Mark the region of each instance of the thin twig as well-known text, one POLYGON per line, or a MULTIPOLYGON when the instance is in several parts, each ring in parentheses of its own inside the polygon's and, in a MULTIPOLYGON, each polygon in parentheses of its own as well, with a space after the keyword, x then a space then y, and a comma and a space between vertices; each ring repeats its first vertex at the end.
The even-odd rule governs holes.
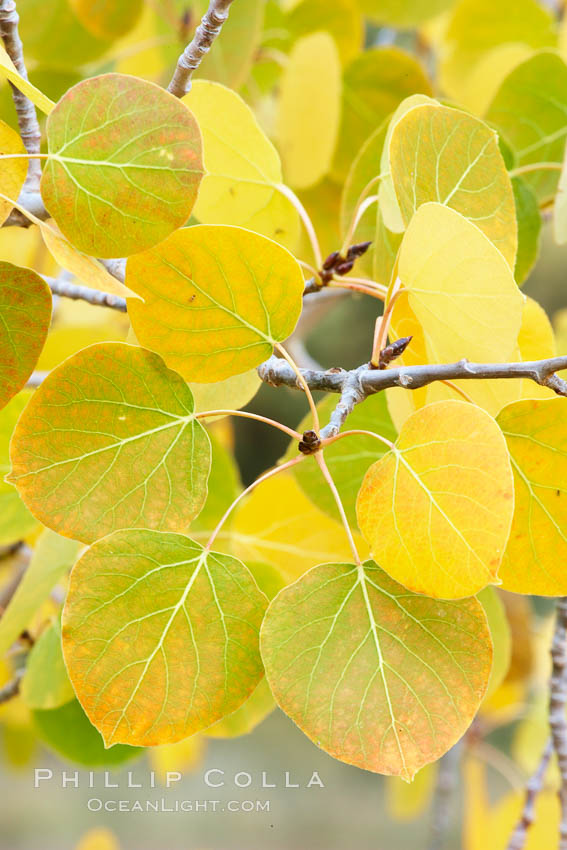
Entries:
POLYGON ((180 56, 172 79, 167 90, 176 97, 182 97, 190 91, 192 75, 210 49, 228 17, 230 5, 234 0, 211 0, 209 7, 196 30, 192 40, 180 56))
POLYGON ((113 294, 104 292, 85 286, 72 283, 64 279, 46 277, 45 279, 53 294, 76 300, 83 300, 93 305, 108 307, 123 312, 127 311, 126 299, 113 294))
MULTIPOLYGON (((19 20, 15 0, 0 0, 0 35, 7 53, 21 76, 27 80, 28 76, 23 55, 23 47, 18 28, 19 20)), ((41 133, 35 107, 31 100, 10 82, 14 102, 16 110, 21 137, 27 152, 31 154, 36 154, 40 153, 41 133)), ((25 190, 32 192, 38 190, 41 173, 41 166, 38 160, 30 159, 25 186, 25 190)))
POLYGON ((431 834, 429 846, 429 850, 443 850, 446 844, 450 825, 453 805, 453 796, 458 783, 459 768, 461 753, 460 741, 440 759, 431 819, 431 834))
POLYGON ((551 647, 552 669, 550 684, 549 719, 554 749, 556 753, 561 780, 561 786, 559 792, 561 811, 561 817, 559 831, 559 850, 567 850, 567 718, 566 714, 567 700, 567 597, 562 597, 557 600, 556 609, 556 625, 551 647))
POLYGON ((553 740, 550 738, 546 745, 539 764, 535 772, 530 778, 526 786, 525 797, 523 809, 519 820, 507 846, 507 850, 524 850, 528 837, 529 831, 535 820, 535 805, 538 794, 542 790, 545 776, 553 751, 553 740))
POLYGON ((21 680, 24 674, 24 670, 20 669, 16 673, 13 679, 11 680, 0 689, 0 705, 10 700, 19 694, 21 680))

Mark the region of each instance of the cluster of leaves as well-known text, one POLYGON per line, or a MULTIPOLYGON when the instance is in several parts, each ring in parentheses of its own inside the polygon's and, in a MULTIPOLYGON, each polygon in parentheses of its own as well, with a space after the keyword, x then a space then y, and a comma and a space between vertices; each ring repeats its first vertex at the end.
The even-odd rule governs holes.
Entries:
MULTIPOLYGON (((567 402, 533 382, 468 380, 464 385, 433 384, 418 390, 396 388, 366 399, 349 418, 349 428, 366 433, 329 441, 323 451, 360 558, 354 558, 334 497, 313 456, 260 483, 224 523, 225 511, 242 492, 219 420, 205 430, 206 413, 242 409, 260 386, 255 369, 291 336, 302 309, 305 264, 321 267, 321 250, 368 239, 372 248, 356 265, 368 291, 383 292, 391 339, 413 337, 397 363, 410 365, 472 360, 501 363, 554 356, 554 335, 543 309, 519 289, 537 258, 542 211, 553 207, 556 239, 567 242, 563 163, 567 123, 567 65, 560 48, 566 36, 536 0, 411 2, 303 0, 290 9, 274 1, 236 0, 227 25, 187 96, 178 100, 158 85, 189 24, 181 13, 170 39, 159 37, 170 24, 140 2, 61 1, 49 4, 20 0, 21 32, 37 72, 25 83, 5 55, 0 69, 47 114, 40 192, 50 218, 0 241, 1 463, 9 475, 1 487, 0 543, 37 543, 30 565, 0 622, 1 651, 45 620, 47 597, 72 565, 60 627, 57 612, 30 652, 21 691, 44 737, 65 754, 88 763, 117 763, 144 748, 205 734, 230 736, 248 731, 278 704, 318 746, 347 763, 408 779, 455 744, 508 672, 507 624, 492 584, 519 594, 567 595, 567 402), (74 304, 51 316, 51 293, 42 275, 63 267, 85 286, 126 296, 128 315, 92 325, 74 304), (397 46, 362 48, 362 34, 385 24, 414 32, 428 66, 439 60, 435 81, 417 58, 397 46), (99 258, 127 258, 125 284, 114 279, 99 258), (50 372, 35 393, 24 388, 34 368, 50 372), (300 218, 313 221, 320 242, 300 236, 300 218), (102 76, 76 70, 101 56, 102 76), (135 50, 150 34, 160 48, 135 50)), ((0 215, 7 220, 27 176, 27 154, 17 131, 7 122, 0 124, 0 215)), ((318 404, 319 419, 326 422, 337 400, 329 397, 318 404)))

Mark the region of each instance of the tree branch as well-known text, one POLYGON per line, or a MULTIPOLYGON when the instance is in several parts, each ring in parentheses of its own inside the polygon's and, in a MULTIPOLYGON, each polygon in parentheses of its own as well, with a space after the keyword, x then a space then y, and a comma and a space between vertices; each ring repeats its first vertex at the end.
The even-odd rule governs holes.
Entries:
POLYGON ((182 97, 190 91, 192 74, 197 68, 219 34, 229 14, 229 8, 233 0, 210 0, 209 7, 196 30, 192 40, 180 56, 172 79, 168 87, 168 91, 177 97, 182 97))
POLYGON ((429 850, 441 850, 445 847, 451 820, 453 796, 458 784, 459 770, 462 748, 462 742, 458 742, 442 757, 439 763, 437 779, 431 819, 431 833, 429 850))
MULTIPOLYGON (((512 363, 475 364, 464 359, 452 364, 424 365, 375 370, 365 364, 353 370, 334 368, 326 371, 302 370, 302 374, 311 390, 340 393, 341 397, 330 423, 320 434, 323 438, 335 435, 355 406, 370 395, 388 388, 397 387, 413 390, 438 381, 484 379, 528 379, 551 389, 559 395, 567 396, 567 382, 554 373, 567 369, 567 356, 543 360, 512 363)), ((260 379, 273 386, 284 385, 298 389, 295 373, 283 360, 273 356, 258 368, 260 379)))
MULTIPOLYGON (((4 43, 6 51, 19 73, 25 79, 29 79, 23 56, 23 47, 18 28, 19 20, 15 0, 0 0, 0 35, 4 43)), ((15 85, 10 82, 22 140, 28 153, 35 154, 40 153, 41 133, 35 107, 26 95, 19 91, 15 85)), ((25 189, 29 192, 38 190, 41 173, 41 166, 39 160, 31 159, 29 163, 25 189)))
POLYGON ((526 791, 524 804, 521 816, 507 846, 507 850, 523 850, 527 841, 529 831, 535 820, 535 805, 537 797, 543 786, 545 776, 553 751, 553 740, 550 738, 545 748, 538 766, 535 772, 530 778, 526 786, 526 791))
POLYGON ((16 673, 13 679, 11 680, 0 689, 0 704, 2 704, 17 696, 19 693, 21 680, 24 674, 24 670, 20 669, 16 673))
POLYGON ((93 305, 108 307, 123 312, 127 312, 126 299, 116 295, 69 282, 66 279, 45 277, 45 280, 53 294, 69 298, 75 300, 83 300, 93 305))
POLYGON ((556 625, 551 647, 552 671, 550 686, 549 719, 554 749, 556 753, 561 780, 561 785, 559 793, 561 812, 559 835, 559 850, 567 850, 567 718, 566 714, 567 700, 567 597, 562 597, 557 600, 556 611, 556 625))

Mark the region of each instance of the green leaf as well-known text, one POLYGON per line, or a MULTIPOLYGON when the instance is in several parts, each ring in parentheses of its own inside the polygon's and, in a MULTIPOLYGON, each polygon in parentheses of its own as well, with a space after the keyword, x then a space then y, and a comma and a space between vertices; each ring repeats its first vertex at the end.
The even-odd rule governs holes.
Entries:
POLYGON ((277 703, 317 745, 339 760, 376 772, 399 775, 410 781, 417 770, 440 757, 460 738, 474 717, 485 692, 490 674, 492 655, 491 639, 484 613, 476 598, 448 603, 413 594, 391 579, 370 560, 360 567, 349 564, 327 564, 313 568, 293 584, 282 590, 270 605, 261 630, 261 649, 267 677, 277 703))
POLYGON ((51 293, 45 282, 34 271, 0 261, 0 361, 2 365, 0 376, 0 408, 4 407, 24 386, 34 369, 46 339, 51 319, 52 301, 51 293))
POLYGON ((45 530, 38 539, 29 565, 17 589, 0 621, 0 657, 4 654, 29 624, 32 617, 48 597, 52 589, 71 567, 74 562, 81 547, 79 543, 63 538, 49 530, 45 530))
POLYGON ((343 80, 342 117, 333 169, 334 176, 344 178, 363 143, 406 96, 419 92, 431 95, 431 85, 419 63, 413 57, 396 47, 370 49, 363 52, 345 69, 343 80))
POLYGON ((70 761, 88 767, 114 767, 141 756, 144 752, 142 748, 120 745, 106 748, 101 735, 89 721, 77 700, 73 700, 58 708, 50 710, 36 710, 32 715, 35 727, 41 739, 49 748, 70 761))
POLYGON ((45 630, 33 647, 28 657, 25 675, 21 687, 21 695, 27 706, 33 709, 48 710, 58 708, 74 699, 75 695, 67 674, 63 658, 61 642, 61 629, 58 619, 45 630))
POLYGON ((0 413, 0 546, 14 543, 24 538, 37 527, 37 522, 24 505, 15 487, 4 481, 4 477, 10 472, 9 444, 18 419, 31 397, 31 391, 24 390, 12 399, 0 413))
POLYGON ((128 309, 134 331, 140 343, 159 353, 170 367, 176 369, 189 381, 212 383, 249 370, 269 357, 275 344, 284 340, 292 333, 301 311, 304 280, 299 264, 287 250, 268 239, 250 231, 235 227, 201 225, 180 230, 149 251, 137 254, 127 261, 126 285, 145 300, 128 299, 128 309))
POLYGON ((25 45, 25 57, 32 58, 52 69, 68 68, 72 69, 96 59, 108 49, 109 43, 93 36, 82 26, 70 8, 69 0, 49 0, 49 4, 41 0, 18 0, 17 10, 20 17, 20 34, 25 45))
POLYGON ((487 587, 476 596, 484 609, 488 623, 494 649, 492 666, 490 678, 485 698, 487 701, 503 682, 510 667, 512 648, 512 636, 505 609, 496 589, 492 587, 487 587))
MULTIPOLYGON (((238 466, 234 457, 216 438, 210 436, 211 448, 211 465, 208 483, 208 491, 206 501, 198 516, 192 521, 190 534, 194 536, 196 531, 212 532, 216 525, 237 496, 241 489, 238 466)), ((234 516, 231 515, 228 520, 230 522, 234 516)))
POLYGON ((178 741, 202 730, 239 707, 248 698, 264 674, 258 648, 258 633, 267 602, 245 565, 231 556, 210 552, 197 543, 181 535, 139 530, 120 531, 98 542, 79 560, 72 571, 63 618, 63 650, 71 681, 87 715, 103 735, 106 745, 120 742, 147 746, 178 741))
POLYGON ((417 209, 423 204, 432 201, 451 207, 478 226, 502 253, 510 265, 514 268, 517 246, 517 230, 514 199, 511 182, 499 148, 496 133, 480 120, 459 110, 434 104, 417 106, 409 110, 394 126, 389 145, 389 168, 405 226, 407 226, 417 209))
POLYGON ((183 100, 194 114, 202 133, 206 172, 199 190, 199 196, 194 209, 195 216, 201 223, 243 226, 267 236, 289 247, 294 247, 299 235, 299 220, 296 210, 277 188, 282 182, 282 168, 278 153, 259 125, 253 112, 237 93, 217 83, 196 80, 183 100), (221 125, 218 119, 220 113, 225 117, 221 125))
MULTIPOLYGON (((563 162, 567 132, 567 64, 559 55, 550 51, 542 51, 519 65, 507 76, 493 99, 486 116, 502 133, 515 154, 517 167, 540 162, 563 162)), ((524 174, 523 178, 534 191, 540 203, 548 201, 555 195, 559 178, 559 170, 539 170, 524 174)))
POLYGON ((347 62, 353 59, 360 52, 363 41, 363 20, 356 0, 304 0, 292 6, 283 22, 283 26, 288 26, 292 41, 309 34, 323 30, 331 35, 336 43, 342 62, 347 62))
POLYGON ((206 497, 210 454, 208 436, 194 416, 192 394, 179 375, 169 370, 158 356, 142 349, 120 343, 102 343, 82 350, 51 372, 33 397, 19 421, 11 445, 12 472, 9 480, 15 484, 32 515, 63 535, 91 542, 120 527, 139 527, 180 530, 200 511, 206 497))
POLYGON ((399 28, 413 28, 417 25, 440 15, 453 4, 455 0, 402 0, 361 0, 361 8, 363 13, 379 24, 399 28))
MULTIPOLYGON (((567 157, 564 155, 563 165, 560 176, 553 211, 553 233, 555 241, 558 245, 563 245, 567 243, 567 157)), ((538 209, 538 219, 540 213, 538 209)))
MULTIPOLYGON (((384 455, 388 448, 375 438, 361 435, 354 435, 337 441, 325 449, 325 459, 338 490, 350 524, 356 526, 356 498, 365 474, 371 464, 384 455)), ((357 405, 348 419, 345 430, 367 430, 375 432, 388 439, 395 441, 397 434, 388 411, 385 394, 379 393, 369 397, 361 404, 357 405)), ((297 480, 303 490, 316 506, 335 519, 340 520, 334 498, 315 461, 312 457, 296 467, 294 473, 297 480)), ((327 422, 339 399, 334 395, 329 395, 318 406, 321 422, 327 422)), ((306 417, 296 428, 301 433, 310 427, 310 415, 306 417)), ((292 444, 286 457, 291 457, 298 452, 296 444, 292 444)))
MULTIPOLYGON (((537 199, 532 189, 523 179, 516 177, 512 181, 515 202, 518 231, 518 248, 515 267, 515 278, 519 286, 525 281, 535 264, 539 255, 542 220, 537 199)), ((555 216, 557 209, 557 202, 555 208, 555 216)))
MULTIPOLYGON (((205 54, 195 76, 208 80, 217 81, 237 90, 246 82, 260 41, 264 14, 264 0, 241 0, 231 6, 229 16, 223 26, 219 36, 214 43, 214 49, 205 54)), ((208 0, 196 0, 192 8, 197 21, 208 9, 208 0)))
POLYGON ((68 91, 50 114, 47 124, 47 136, 49 156, 41 181, 41 193, 46 206, 62 231, 78 250, 91 255, 105 257, 122 257, 147 248, 159 242, 187 221, 194 205, 203 171, 199 128, 189 110, 176 98, 156 85, 136 78, 118 74, 108 74, 86 80, 68 91))

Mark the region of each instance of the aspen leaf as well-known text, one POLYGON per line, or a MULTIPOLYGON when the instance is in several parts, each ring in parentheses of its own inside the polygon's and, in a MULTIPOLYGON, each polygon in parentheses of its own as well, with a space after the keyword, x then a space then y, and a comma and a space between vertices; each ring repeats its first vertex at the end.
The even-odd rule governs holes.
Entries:
POLYGON ((556 42, 555 28, 552 14, 535 0, 499 0, 498 4, 487 0, 461 0, 453 7, 443 39, 443 49, 439 72, 441 85, 448 95, 458 100, 468 84, 468 77, 485 54, 500 45, 508 43, 522 44, 535 48, 551 46, 556 42))
POLYGON ((9 445, 11 437, 19 417, 31 397, 31 391, 22 391, 9 402, 0 413, 0 546, 8 545, 23 539, 36 528, 37 522, 24 505, 15 487, 5 482, 4 477, 10 472, 9 445))
POLYGON ((235 712, 225 717, 203 732, 206 737, 228 739, 251 733, 276 707, 272 694, 265 678, 263 678, 247 701, 235 712))
POLYGON ((39 108, 46 114, 49 114, 55 105, 52 101, 31 83, 26 79, 20 75, 4 47, 0 45, 0 75, 7 79, 20 91, 24 94, 39 108))
POLYGON ((451 6, 455 0, 402 0, 361 0, 361 6, 363 13, 379 24, 399 28, 413 28, 431 18, 435 18, 451 6))
POLYGON ((192 383, 191 388, 194 397, 196 410, 205 411, 222 409, 237 410, 246 406, 256 394, 261 385, 261 381, 256 370, 253 369, 215 383, 192 383))
POLYGON ((420 770, 410 784, 397 777, 391 777, 386 786, 386 804, 389 815, 397 822, 406 822, 416 819, 427 810, 433 798, 438 778, 438 765, 430 764, 420 770))
POLYGON ((277 134, 287 182, 296 188, 307 188, 316 184, 328 172, 335 149, 340 118, 341 70, 337 48, 331 36, 325 32, 317 32, 297 40, 290 54, 280 85, 280 94, 277 124, 277 134))
POLYGON ((47 123, 48 159, 42 176, 41 193, 46 206, 63 233, 80 252, 102 257, 122 257, 147 248, 159 242, 187 221, 194 205, 203 171, 199 128, 189 110, 170 94, 152 83, 120 74, 107 74, 82 81, 67 92, 50 115, 47 123))
POLYGON ((402 284, 407 288, 409 305, 423 329, 430 362, 444 363, 459 360, 465 352, 469 359, 484 362, 505 362, 515 349, 522 318, 523 297, 516 284, 510 267, 502 255, 480 229, 449 207, 434 203, 426 203, 417 210, 405 234, 400 251, 398 273, 402 284))
POLYGON ((36 364, 46 339, 51 318, 52 302, 51 292, 41 277, 31 270, 0 261, 0 361, 2 365, 0 376, 0 408, 5 406, 25 385, 36 364))
MULTIPOLYGON (((292 474, 282 473, 273 479, 269 479, 255 487, 250 496, 237 510, 232 529, 227 536, 236 555, 247 562, 262 562, 277 568, 287 583, 294 580, 315 564, 330 560, 337 557, 348 558, 350 550, 343 527, 320 510, 307 498, 292 474), (277 505, 277 518, 274 522, 273 507, 277 505)), ((354 538, 361 551, 367 551, 366 545, 358 533, 354 538)))
POLYGON ((506 406, 497 417, 508 445, 514 477, 515 493, 515 509, 511 532, 500 573, 504 588, 515 592, 549 596, 565 595, 567 588, 565 561, 567 557, 567 492, 565 485, 567 478, 567 453, 566 402, 558 397, 544 400, 522 400, 506 406))
POLYGON ((195 735, 173 744, 167 744, 152 748, 148 753, 150 763, 162 783, 167 783, 167 773, 174 770, 184 773, 194 772, 203 762, 206 751, 206 739, 201 735, 195 735))
POLYGON ((91 288, 125 297, 134 295, 123 284, 107 271, 105 267, 96 259, 78 251, 61 232, 53 220, 41 221, 38 218, 37 223, 45 243, 50 253, 60 266, 68 270, 82 283, 91 288))
POLYGON ((478 226, 504 256, 510 266, 514 269, 517 247, 517 230, 513 189, 499 147, 496 133, 480 120, 457 109, 436 105, 418 105, 406 112, 394 126, 389 144, 389 169, 405 227, 421 204, 433 201, 451 207, 478 226))
POLYGON ((98 58, 109 48, 108 41, 96 38, 84 28, 71 9, 69 0, 49 0, 49 4, 41 0, 19 0, 17 9, 20 17, 20 34, 25 45, 25 54, 48 67, 63 68, 75 68, 98 58))
MULTIPOLYGON (((363 478, 369 466, 387 452, 387 447, 374 437, 354 435, 337 441, 325 449, 325 459, 339 493, 349 522, 353 527, 356 523, 356 498, 363 478)), ((363 403, 356 406, 349 418, 344 430, 359 429, 375 432, 387 439, 395 440, 397 433, 389 415, 384 392, 369 396, 363 403)), ((336 520, 340 519, 333 495, 313 457, 308 459, 294 468, 294 474, 303 491, 315 505, 336 520)), ((318 406, 321 421, 326 423, 337 404, 337 396, 329 395, 318 406)), ((301 433, 310 427, 310 413, 296 428, 301 433)), ((297 451, 297 443, 292 443, 286 457, 291 458, 297 451)))
MULTIPOLYGON (((0 190, 1 194, 11 199, 17 199, 24 183, 28 168, 28 160, 25 155, 26 150, 18 133, 4 122, 0 120, 0 190), (16 158, 10 159, 10 155, 16 155, 16 158), (9 157, 4 160, 4 156, 9 157)), ((8 218, 13 208, 11 201, 0 197, 0 226, 8 218)))
POLYGON ((91 722, 99 729, 107 746, 119 742, 148 746, 176 742, 205 728, 240 707, 255 688, 263 674, 258 645, 258 634, 267 601, 244 565, 233 557, 212 552, 182 535, 127 529, 97 542, 77 563, 72 571, 62 624, 64 654, 72 684, 91 722))
MULTIPOLYGON (((539 254, 542 220, 537 199, 532 189, 523 179, 515 177, 512 181, 516 210, 516 216, 518 227, 518 248, 515 267, 515 278, 519 286, 526 280, 537 260, 539 254)), ((557 209, 557 202, 553 211, 557 209)))
POLYGON ((558 245, 563 245, 567 243, 567 156, 564 156, 563 165, 560 176, 553 211, 553 233, 555 241, 558 245))
POLYGON ((513 511, 513 481, 506 444, 494 420, 480 408, 462 401, 444 401, 429 405, 413 414, 404 424, 394 447, 368 470, 357 500, 358 523, 374 557, 391 576, 413 591, 439 598, 453 599, 468 596, 495 582, 510 530, 513 511))
POLYGON ((499 46, 483 54, 467 76, 461 88, 459 101, 461 106, 480 116, 485 114, 493 98, 504 80, 514 68, 533 54, 535 50, 526 44, 513 42, 499 45, 499 46))
POLYGON ((417 770, 440 757, 460 738, 474 717, 487 686, 492 654, 490 635, 482 608, 475 598, 448 603, 413 594, 387 576, 372 560, 359 567, 349 564, 326 564, 313 568, 292 585, 283 589, 270 605, 261 629, 261 649, 267 678, 276 702, 316 744, 337 759, 373 771, 412 779, 417 770))
POLYGON ((57 708, 74 699, 75 695, 67 674, 63 658, 61 644, 61 631, 59 622, 55 621, 44 631, 33 647, 28 658, 25 675, 21 687, 21 693, 25 703, 32 709, 47 710, 57 708))
MULTIPOLYGON (((239 0, 238 4, 231 6, 229 15, 214 45, 214 49, 205 54, 202 62, 197 70, 197 75, 208 80, 214 80, 238 90, 247 80, 253 63, 255 53, 258 48, 261 37, 265 5, 264 0, 239 0)), ((207 12, 208 0, 197 0, 192 8, 197 22, 207 12)))
MULTIPOLYGON (((522 324, 518 338, 519 360, 528 361, 554 357, 557 355, 555 339, 553 329, 545 310, 532 298, 528 296, 524 305, 522 324)), ((510 402, 523 398, 553 398, 557 396, 550 388, 538 385, 535 381, 528 379, 522 379, 519 383, 519 391, 517 399, 510 399, 510 402)))
POLYGON ((119 343, 102 343, 82 350, 50 373, 32 398, 18 424, 11 445, 12 472, 9 478, 34 516, 63 535, 89 543, 120 527, 140 527, 164 529, 182 529, 199 511, 205 501, 210 460, 208 436, 193 414, 193 398, 180 376, 167 369, 160 357, 143 349, 119 343))
POLYGON ((142 12, 143 0, 69 0, 71 8, 85 29, 97 38, 113 40, 122 36, 133 28, 142 12))
MULTIPOLYGON (((566 136, 565 115, 567 111, 567 63, 557 54, 550 51, 541 51, 519 65, 505 78, 488 109, 486 118, 497 127, 513 150, 517 167, 538 162, 563 162, 566 136)), ((524 180, 534 190, 540 203, 550 200, 555 194, 559 178, 559 171, 539 169, 523 175, 524 180)))
MULTIPOLYGON (((199 532, 203 532, 207 535, 204 540, 208 539, 210 534, 237 496, 241 489, 238 466, 234 457, 221 443, 218 439, 210 434, 211 452, 211 465, 209 477, 207 498, 203 507, 199 514, 191 523, 190 535, 195 539, 200 539, 199 532)), ((234 517, 230 515, 227 522, 229 527, 234 517)))
POLYGON ((29 565, 17 589, 0 621, 0 656, 3 656, 24 629, 28 626, 31 619, 48 597, 53 588, 70 569, 76 558, 81 547, 79 543, 63 538, 46 528, 38 539, 29 565))
POLYGON ((295 5, 288 13, 285 19, 285 24, 289 29, 291 37, 295 40, 300 37, 323 29, 332 36, 338 49, 340 58, 343 63, 350 61, 360 52, 363 41, 363 21, 357 0, 304 0, 295 5))
POLYGON ((245 227, 267 236, 289 247, 294 246, 299 234, 299 222, 296 210, 277 188, 282 182, 282 170, 279 155, 260 127, 253 112, 237 93, 217 83, 195 79, 190 93, 182 99, 194 114, 202 133, 206 173, 201 184, 194 212, 197 219, 206 224, 230 224, 245 227), (224 115, 223 123, 219 126, 218 114, 224 115))
POLYGON ((366 49, 348 65, 344 72, 343 84, 342 118, 333 166, 333 176, 344 178, 363 143, 394 110, 403 99, 414 93, 431 94, 431 85, 419 63, 413 57, 396 47, 366 49))
POLYGON ((485 697, 485 702, 493 695, 501 685, 509 670, 511 661, 512 637, 504 606, 495 588, 487 587, 478 594, 477 598, 483 607, 486 615, 492 639, 493 649, 493 659, 489 683, 485 697))
POLYGON ((127 261, 126 285, 145 300, 129 299, 128 308, 133 328, 141 344, 159 353, 170 367, 179 371, 187 381, 212 383, 249 370, 269 357, 275 344, 286 339, 293 331, 301 310, 304 279, 298 263, 287 250, 268 239, 250 231, 235 227, 201 225, 180 230, 151 250, 137 254, 127 261))
POLYGON ((117 766, 143 755, 143 749, 136 747, 121 745, 105 748, 102 736, 87 718, 79 702, 75 699, 58 708, 49 710, 37 710, 33 712, 34 725, 42 741, 51 749, 63 757, 86 767, 112 767, 117 766))

